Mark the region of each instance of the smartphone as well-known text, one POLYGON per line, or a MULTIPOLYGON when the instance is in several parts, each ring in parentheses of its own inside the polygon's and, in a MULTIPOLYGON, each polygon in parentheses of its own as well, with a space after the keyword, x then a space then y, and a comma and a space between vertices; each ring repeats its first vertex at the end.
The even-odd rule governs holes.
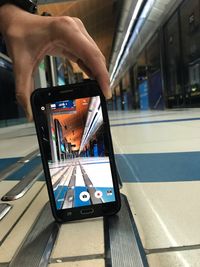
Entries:
POLYGON ((111 138, 109 123, 105 99, 96 81, 87 80, 81 83, 63 86, 35 90, 31 97, 31 103, 41 154, 48 191, 53 215, 57 221, 62 222, 109 215, 117 213, 120 208, 120 198, 118 182, 111 138))

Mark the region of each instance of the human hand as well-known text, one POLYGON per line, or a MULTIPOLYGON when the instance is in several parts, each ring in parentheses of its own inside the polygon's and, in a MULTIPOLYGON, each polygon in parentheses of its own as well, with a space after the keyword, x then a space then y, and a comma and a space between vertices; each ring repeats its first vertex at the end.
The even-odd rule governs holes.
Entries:
POLYGON ((32 113, 30 103, 30 96, 34 88, 34 72, 45 55, 49 55, 65 57, 72 61, 77 63, 84 72, 90 77, 96 78, 104 94, 107 98, 111 98, 111 92, 109 86, 109 77, 104 56, 102 54, 92 38, 91 37, 86 30, 82 22, 78 19, 65 16, 63 17, 46 17, 30 14, 10 4, 6 4, 0 8, 0 30, 5 39, 9 55, 13 62, 13 66, 14 70, 16 87, 16 97, 19 103, 24 107, 28 120, 32 121, 32 113))

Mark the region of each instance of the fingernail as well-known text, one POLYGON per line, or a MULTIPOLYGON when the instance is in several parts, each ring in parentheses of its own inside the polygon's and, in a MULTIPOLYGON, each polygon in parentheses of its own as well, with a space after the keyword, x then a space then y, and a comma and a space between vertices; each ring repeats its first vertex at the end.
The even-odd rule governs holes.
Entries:
POLYGON ((112 98, 112 94, 107 94, 106 99, 108 100, 112 98))
POLYGON ((106 97, 108 99, 112 98, 112 92, 110 88, 109 88, 107 92, 106 97))
POLYGON ((32 122, 33 120, 32 112, 31 114, 27 112, 26 115, 28 122, 32 122))

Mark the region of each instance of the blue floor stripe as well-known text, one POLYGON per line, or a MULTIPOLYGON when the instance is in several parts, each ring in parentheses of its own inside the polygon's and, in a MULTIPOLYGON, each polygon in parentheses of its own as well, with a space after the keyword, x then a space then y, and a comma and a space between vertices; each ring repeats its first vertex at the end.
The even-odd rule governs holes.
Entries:
POLYGON ((112 124, 111 123, 111 127, 126 126, 136 125, 151 124, 167 123, 177 122, 192 121, 196 121, 200 120, 200 117, 196 117, 198 118, 190 118, 180 119, 164 120, 160 120, 144 121, 136 122, 128 123, 112 124))
POLYGON ((0 171, 1 171, 5 169, 11 165, 15 163, 20 159, 22 158, 18 157, 15 157, 17 158, 4 158, 0 159, 0 171))
POLYGON ((12 174, 5 179, 7 180, 20 180, 26 175, 29 173, 41 163, 41 158, 39 157, 37 157, 33 159, 27 163, 17 171, 12 174))
POLYGON ((115 156, 119 174, 123 182, 166 182, 189 181, 200 181, 200 152, 185 152, 183 153, 163 153, 141 154, 116 154, 115 156))
POLYGON ((130 120, 141 119, 155 117, 167 116, 176 114, 177 116, 177 112, 171 112, 171 110, 169 114, 169 112, 162 114, 149 114, 136 116, 136 114, 133 115, 135 116, 125 117, 125 116, 118 118, 120 117, 114 118, 109 118, 109 119, 112 123, 113 121, 126 120, 130 120))
POLYGON ((68 187, 66 186, 58 186, 57 190, 54 191, 54 196, 56 201, 56 205, 57 209, 61 209, 64 201, 64 198, 68 190, 68 187))

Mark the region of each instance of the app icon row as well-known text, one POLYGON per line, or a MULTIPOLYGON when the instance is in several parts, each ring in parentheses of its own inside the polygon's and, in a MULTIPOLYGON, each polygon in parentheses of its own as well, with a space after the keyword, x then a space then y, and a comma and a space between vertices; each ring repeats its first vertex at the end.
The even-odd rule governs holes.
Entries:
MULTIPOLYGON (((81 201, 86 202, 90 199, 90 194, 86 191, 84 191, 80 193, 79 197, 81 201)), ((96 192, 95 190, 94 196, 98 199, 102 198, 103 194, 102 191, 98 190, 96 192)), ((109 195, 107 196, 112 195, 112 190, 107 190, 107 195, 109 195)))

